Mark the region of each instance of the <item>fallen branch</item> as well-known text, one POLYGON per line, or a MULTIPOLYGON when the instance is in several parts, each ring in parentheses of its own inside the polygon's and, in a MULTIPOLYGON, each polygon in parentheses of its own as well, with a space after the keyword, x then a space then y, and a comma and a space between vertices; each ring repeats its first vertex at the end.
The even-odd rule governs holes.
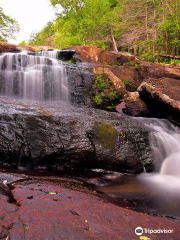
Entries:
POLYGON ((157 58, 161 57, 165 58, 174 59, 180 60, 180 56, 176 56, 163 54, 157 54, 157 56, 156 54, 157 58))

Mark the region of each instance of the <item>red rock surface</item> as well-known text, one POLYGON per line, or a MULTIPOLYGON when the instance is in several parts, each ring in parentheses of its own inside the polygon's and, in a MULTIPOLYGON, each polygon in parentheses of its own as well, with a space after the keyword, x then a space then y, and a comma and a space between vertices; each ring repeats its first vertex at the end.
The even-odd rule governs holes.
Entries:
POLYGON ((89 46, 86 45, 82 46, 77 46, 71 47, 68 49, 75 50, 78 57, 82 62, 95 63, 99 63, 105 65, 114 65, 118 63, 121 65, 124 63, 131 62, 138 62, 138 59, 134 56, 128 53, 124 52, 105 51, 104 51, 101 49, 94 46, 89 46))
POLYGON ((19 52, 23 50, 25 50, 29 52, 35 52, 41 50, 45 51, 49 49, 52 49, 52 47, 46 46, 24 46, 12 44, 8 43, 0 42, 0 53, 7 52, 19 52))
POLYGON ((162 78, 158 79, 154 78, 149 78, 141 84, 138 90, 140 95, 143 100, 147 105, 149 109, 153 114, 155 116, 169 119, 170 120, 176 124, 180 126, 180 80, 176 79, 168 78, 162 78))
POLYGON ((112 240, 136 240, 140 239, 134 232, 135 228, 140 226, 145 228, 156 229, 170 229, 174 230, 174 234, 157 234, 151 235, 145 234, 152 240, 178 240, 180 235, 180 227, 179 223, 164 219, 150 216, 124 209, 110 203, 105 203, 94 194, 94 195, 65 188, 49 183, 44 183, 40 184, 33 182, 25 184, 21 184, 19 183, 13 191, 15 198, 21 203, 20 207, 7 203, 6 198, 1 196, 0 213, 0 239, 6 239, 8 235, 10 240, 58 240, 62 239, 73 240, 112 240), (54 195, 48 194, 50 193, 57 193, 54 195))

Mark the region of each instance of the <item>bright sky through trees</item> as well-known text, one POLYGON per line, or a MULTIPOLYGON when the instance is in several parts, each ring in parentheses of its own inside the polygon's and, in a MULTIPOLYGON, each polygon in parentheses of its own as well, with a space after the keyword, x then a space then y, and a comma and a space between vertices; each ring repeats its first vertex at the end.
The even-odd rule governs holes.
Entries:
POLYGON ((28 41, 31 33, 34 31, 38 31, 42 29, 45 24, 49 21, 55 19, 55 12, 52 6, 51 5, 49 0, 33 0, 29 1, 25 0, 1 0, 0 6, 3 8, 4 13, 10 16, 18 21, 20 27, 20 31, 17 35, 17 39, 15 40, 9 40, 9 42, 14 43, 18 43, 22 41, 23 40, 28 41))

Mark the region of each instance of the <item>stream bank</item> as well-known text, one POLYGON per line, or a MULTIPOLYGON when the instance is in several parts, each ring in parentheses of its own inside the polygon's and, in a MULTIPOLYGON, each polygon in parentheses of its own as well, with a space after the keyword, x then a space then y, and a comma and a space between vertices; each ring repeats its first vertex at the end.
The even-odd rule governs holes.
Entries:
MULTIPOLYGON (((145 214, 132 211, 127 208, 123 208, 108 202, 104 199, 98 197, 98 193, 91 188, 84 185, 80 180, 74 179, 74 180, 63 177, 56 178, 52 181, 48 180, 49 177, 42 178, 30 176, 25 174, 17 174, 10 174, 9 181, 15 180, 13 194, 18 203, 18 206, 12 203, 8 203, 6 196, 0 194, 1 204, 1 228, 0 235, 1 239, 22 240, 27 240, 34 239, 38 240, 69 239, 67 240, 104 239, 108 240, 113 239, 123 240, 140 239, 134 232, 135 228, 139 226, 151 229, 170 229, 174 230, 173 234, 146 234, 146 236, 158 240, 163 239, 171 240, 178 239, 180 232, 179 227, 179 223, 169 220, 157 217, 149 216, 145 214), (23 179, 30 177, 32 179, 17 182, 18 178, 23 179), (77 190, 75 186, 79 186, 77 190), (82 187, 80 190, 80 184, 82 187)), ((3 172, 1 176, 8 178, 8 172, 3 172)))

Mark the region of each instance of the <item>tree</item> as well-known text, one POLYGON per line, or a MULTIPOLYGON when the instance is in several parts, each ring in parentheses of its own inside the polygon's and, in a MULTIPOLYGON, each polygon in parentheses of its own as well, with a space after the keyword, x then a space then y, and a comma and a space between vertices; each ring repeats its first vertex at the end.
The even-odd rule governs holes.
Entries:
POLYGON ((36 32, 31 33, 29 41, 29 44, 34 45, 47 45, 51 46, 52 44, 52 40, 54 35, 53 24, 54 26, 53 22, 48 22, 44 28, 39 32, 35 33, 36 32))
POLYGON ((49 0, 54 7, 61 6, 64 10, 59 14, 57 10, 57 17, 56 21, 48 25, 41 31, 33 36, 31 43, 51 45, 58 48, 64 48, 75 45, 83 45, 87 44, 115 51, 120 50, 128 51, 140 56, 143 60, 155 61, 156 53, 176 55, 180 55, 180 0, 95 0, 49 0))
POLYGON ((15 36, 15 32, 16 34, 19 30, 19 28, 18 24, 15 20, 8 16, 4 14, 3 10, 0 6, 0 40, 3 41, 7 41, 9 39, 13 39, 15 36))

